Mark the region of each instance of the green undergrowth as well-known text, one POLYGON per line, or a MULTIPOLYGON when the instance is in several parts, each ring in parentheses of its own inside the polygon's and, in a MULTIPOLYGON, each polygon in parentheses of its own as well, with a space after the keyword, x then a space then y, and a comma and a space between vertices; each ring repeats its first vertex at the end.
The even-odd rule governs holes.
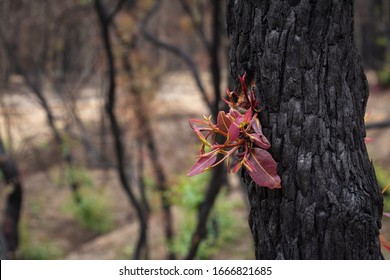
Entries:
POLYGON ((34 260, 50 260, 61 259, 64 257, 64 253, 61 248, 51 241, 49 240, 38 240, 32 237, 29 230, 26 222, 22 221, 20 225, 20 245, 17 254, 19 259, 34 260))
MULTIPOLYGON (((387 88, 390 87, 390 50, 388 50, 385 55, 385 61, 384 66, 380 69, 378 71, 378 79, 380 86, 387 88)), ((387 46, 389 45, 387 41, 387 46)))
MULTIPOLYGON (((180 258, 184 258, 188 252, 191 241, 192 234, 196 226, 198 209, 203 200, 206 187, 210 177, 209 174, 205 173, 194 177, 184 177, 180 179, 178 184, 173 187, 171 198, 173 204, 180 208, 182 216, 179 221, 178 230, 174 241, 173 248, 180 258)), ((239 206, 239 202, 227 200, 226 191, 222 191, 219 196, 213 209, 207 225, 207 237, 202 241, 198 251, 197 258, 202 259, 208 259, 219 250, 240 236, 240 231, 236 229, 236 220, 234 216, 234 212, 239 206)))
POLYGON ((75 182, 79 185, 78 191, 79 201, 76 201, 71 194, 65 206, 66 211, 71 213, 79 224, 84 228, 100 234, 106 233, 112 230, 114 225, 114 218, 113 214, 110 210, 109 200, 107 191, 103 188, 95 185, 93 178, 87 170, 83 168, 68 168, 63 179, 64 180, 61 185, 65 183, 69 185, 75 182))
POLYGON ((80 186, 90 188, 94 187, 94 181, 91 175, 87 169, 83 167, 75 166, 71 167, 67 166, 64 173, 61 173, 61 169, 60 171, 59 169, 55 175, 57 178, 57 185, 60 187, 64 187, 69 186, 75 183, 80 186))
POLYGON ((72 197, 69 198, 69 202, 67 204, 67 210, 72 213, 74 217, 80 225, 84 228, 95 232, 101 234, 106 233, 112 230, 114 225, 114 219, 113 214, 110 210, 110 206, 108 200, 108 196, 104 189, 99 188, 95 187, 83 187, 79 189, 79 195, 80 199, 77 203, 72 197))
MULTIPOLYGON (((54 169, 50 177, 54 178, 56 186, 60 188, 69 188, 68 196, 59 207, 63 213, 71 214, 82 228, 101 234, 106 233, 112 230, 114 226, 114 214, 110 210, 111 206, 109 202, 109 194, 106 188, 100 186, 96 186, 92 175, 86 168, 75 166, 71 168, 69 166, 63 171, 59 169, 54 169), (70 187, 74 183, 76 183, 78 187, 78 191, 79 201, 76 201, 70 187)), ((39 197, 30 202, 30 211, 38 216, 44 210, 45 200, 47 198, 39 197)))

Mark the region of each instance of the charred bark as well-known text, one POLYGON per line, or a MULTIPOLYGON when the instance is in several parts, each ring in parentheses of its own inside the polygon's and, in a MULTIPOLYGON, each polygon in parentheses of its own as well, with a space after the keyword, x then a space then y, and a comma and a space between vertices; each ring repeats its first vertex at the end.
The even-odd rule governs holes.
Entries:
POLYGON ((22 185, 18 170, 13 160, 8 156, 7 156, 2 142, 0 138, 0 169, 4 177, 6 184, 11 185, 12 187, 11 192, 7 195, 6 204, 3 221, 2 222, 1 234, 2 236, 2 247, 1 249, 2 259, 7 258, 12 258, 19 245, 19 231, 18 229, 21 211, 22 203, 22 185))
POLYGON ((383 204, 381 193, 364 142, 365 134, 364 117, 368 93, 367 83, 353 39, 353 1, 333 0, 310 1, 306 0, 272 1, 229 0, 227 6, 228 33, 232 44, 230 63, 233 76, 246 72, 255 83, 255 90, 263 110, 260 117, 264 132, 272 144, 270 151, 278 164, 278 173, 282 179, 282 190, 270 190, 256 186, 245 173, 244 177, 248 186, 251 207, 249 224, 252 231, 257 259, 382 259, 379 237, 383 204))

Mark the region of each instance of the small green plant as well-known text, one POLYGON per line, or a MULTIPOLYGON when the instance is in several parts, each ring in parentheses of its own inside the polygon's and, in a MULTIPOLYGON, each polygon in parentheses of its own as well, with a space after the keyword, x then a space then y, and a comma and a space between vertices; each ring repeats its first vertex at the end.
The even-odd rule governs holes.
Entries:
POLYGON ((66 165, 65 170, 56 170, 54 171, 52 176, 56 178, 56 185, 60 187, 71 185, 76 182, 78 186, 80 186, 90 188, 94 186, 94 182, 92 177, 86 168, 79 166, 67 166, 66 165))
POLYGON ((81 167, 67 167, 66 181, 70 184, 76 183, 84 187, 89 187, 89 188, 93 187, 94 183, 92 178, 86 169, 81 167))
POLYGON ((80 201, 76 201, 73 199, 70 200, 70 210, 78 222, 86 229, 94 231, 98 233, 105 233, 109 231, 113 228, 113 218, 112 214, 109 210, 109 205, 105 193, 94 188, 86 188, 84 187, 79 189, 80 201))
POLYGON ((23 259, 30 260, 46 260, 59 259, 63 258, 64 254, 60 247, 56 245, 50 241, 42 240, 38 241, 33 239, 30 234, 29 230, 26 223, 22 222, 20 225, 20 247, 18 251, 18 256, 23 259))
POLYGON ((375 164, 375 170, 376 176, 379 184, 383 189, 389 182, 390 184, 390 172, 381 166, 377 164, 375 164))
POLYGON ((389 87, 390 87, 390 50, 387 50, 385 57, 385 63, 383 67, 378 71, 378 77, 379 85, 386 88, 389 87))
POLYGON ((378 73, 378 78, 380 86, 384 87, 385 88, 390 87, 390 66, 385 66, 379 70, 378 73))
POLYGON ((49 242, 41 242, 37 244, 31 244, 28 246, 24 246, 21 250, 21 254, 23 259, 32 260, 49 260, 60 259, 62 258, 64 254, 62 250, 57 246, 52 244, 49 242))

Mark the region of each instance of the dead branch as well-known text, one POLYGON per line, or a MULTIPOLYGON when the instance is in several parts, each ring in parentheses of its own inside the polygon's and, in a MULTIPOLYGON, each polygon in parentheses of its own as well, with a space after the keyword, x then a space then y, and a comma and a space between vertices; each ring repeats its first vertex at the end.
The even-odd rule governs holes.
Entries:
POLYGON ((161 5, 162 0, 156 0, 152 8, 148 12, 144 19, 140 25, 140 29, 145 39, 147 40, 156 46, 164 49, 167 51, 172 53, 184 61, 189 68, 192 74, 198 88, 202 95, 202 97, 209 109, 211 113, 213 108, 212 103, 209 99, 206 91, 201 80, 198 67, 187 53, 181 49, 173 45, 158 39, 156 36, 147 31, 147 26, 149 22, 152 18, 158 11, 161 5))

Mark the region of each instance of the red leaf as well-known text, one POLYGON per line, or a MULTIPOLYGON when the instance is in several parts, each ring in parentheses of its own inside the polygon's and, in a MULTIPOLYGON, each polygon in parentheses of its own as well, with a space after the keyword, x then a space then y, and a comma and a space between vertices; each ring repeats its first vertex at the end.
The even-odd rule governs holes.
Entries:
POLYGON ((271 145, 270 144, 268 140, 265 136, 261 134, 262 135, 254 134, 250 134, 250 137, 253 142, 259 147, 263 149, 269 149, 271 145))
POLYGON ((217 124, 219 129, 224 132, 227 133, 230 127, 232 122, 228 116, 226 115, 224 111, 220 111, 217 117, 217 124))
POLYGON ((260 122, 259 119, 256 118, 252 125, 252 127, 256 134, 263 135, 260 122))
POLYGON ((207 134, 207 136, 204 136, 201 131, 201 129, 200 129, 191 123, 190 124, 191 128, 192 128, 200 140, 202 141, 203 145, 209 146, 210 148, 211 144, 207 141, 207 137, 209 137, 212 133, 212 132, 207 134))
POLYGON ((229 115, 235 119, 240 118, 238 117, 242 117, 241 113, 240 112, 236 110, 231 108, 229 111, 229 115))
POLYGON ((241 122, 241 118, 237 118, 230 126, 228 132, 228 136, 230 141, 234 141, 238 138, 240 130, 239 125, 240 127, 241 122))
POLYGON ((233 174, 237 173, 241 167, 242 166, 241 162, 237 161, 235 164, 234 166, 233 164, 234 167, 232 171, 233 174))
POLYGON ((218 152, 213 152, 215 153, 209 153, 209 155, 200 157, 200 158, 197 163, 194 164, 187 174, 187 176, 193 176, 201 173, 205 171, 216 161, 218 152))
POLYGON ((269 149, 271 145, 270 144, 267 138, 263 135, 260 123, 258 119, 255 119, 255 120, 252 125, 253 131, 254 129, 255 135, 251 133, 251 138, 254 143, 259 147, 265 149, 269 149))
POLYGON ((238 76, 238 77, 240 81, 242 90, 245 95, 247 90, 246 87, 246 77, 247 73, 246 72, 242 75, 244 76, 238 76))
POLYGON ((246 123, 249 123, 251 121, 252 117, 252 110, 250 107, 246 112, 243 117, 243 120, 242 121, 246 123))
POLYGON ((258 148, 253 148, 250 153, 249 161, 251 162, 254 167, 254 169, 252 172, 248 171, 249 174, 254 181, 257 185, 267 187, 271 189, 277 188, 281 188, 280 184, 281 182, 280 178, 277 173, 276 168, 276 163, 270 154, 266 151, 262 149, 258 148))

